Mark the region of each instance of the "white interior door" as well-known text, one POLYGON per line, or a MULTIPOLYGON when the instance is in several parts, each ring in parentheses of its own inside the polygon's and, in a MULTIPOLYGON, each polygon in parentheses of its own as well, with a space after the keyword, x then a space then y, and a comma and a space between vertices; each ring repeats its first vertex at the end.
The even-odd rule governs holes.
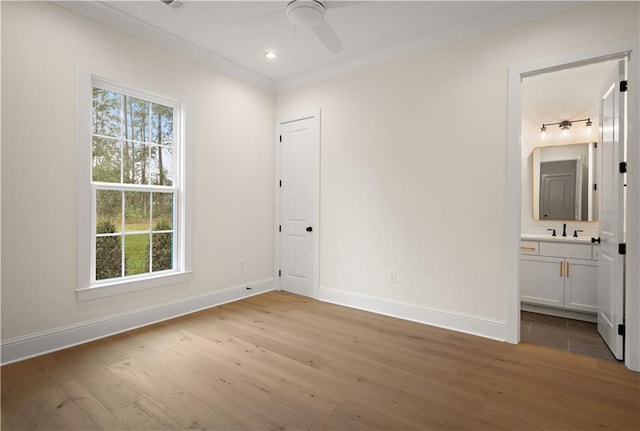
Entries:
POLYGON ((624 256, 619 254, 618 245, 624 242, 624 175, 620 173, 620 163, 624 158, 625 120, 625 108, 624 93, 620 91, 620 83, 624 78, 624 62, 620 61, 619 70, 612 75, 603 91, 600 110, 601 130, 601 165, 599 222, 600 226, 600 245, 598 267, 598 331, 616 358, 622 361, 624 340, 619 333, 619 326, 623 324, 624 308, 624 256))
POLYGON ((319 115, 280 123, 279 149, 280 161, 280 224, 279 229, 280 257, 280 289, 314 298, 314 289, 317 284, 318 276, 319 162, 319 115))

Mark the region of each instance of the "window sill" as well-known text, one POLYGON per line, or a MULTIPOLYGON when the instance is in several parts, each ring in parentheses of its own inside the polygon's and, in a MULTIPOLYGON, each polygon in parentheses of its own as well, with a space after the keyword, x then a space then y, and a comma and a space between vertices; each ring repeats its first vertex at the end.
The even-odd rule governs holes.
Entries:
POLYGON ((191 279, 192 272, 188 271, 186 272, 166 274, 138 279, 120 280, 116 282, 96 285, 89 287, 76 289, 77 301, 85 301, 132 292, 186 282, 191 279))

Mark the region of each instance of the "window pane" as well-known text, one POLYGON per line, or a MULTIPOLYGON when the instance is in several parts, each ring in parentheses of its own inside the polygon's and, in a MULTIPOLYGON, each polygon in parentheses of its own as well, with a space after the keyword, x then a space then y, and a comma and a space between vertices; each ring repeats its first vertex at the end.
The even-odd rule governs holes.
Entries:
POLYGON ((173 145, 173 108, 153 103, 151 106, 151 137, 150 141, 156 143, 166 145, 173 145))
POLYGON ((172 155, 173 149, 170 147, 162 147, 153 145, 151 149, 150 162, 150 172, 152 185, 166 185, 171 186, 173 181, 172 175, 173 173, 173 159, 172 155))
POLYGON ((96 280, 102 280, 111 278, 122 277, 122 255, 121 236, 96 237, 96 260, 95 264, 96 270, 96 280))
POLYGON ((149 184, 149 146, 146 144, 141 144, 125 141, 124 144, 123 154, 124 162, 124 171, 123 182, 131 184, 149 184))
POLYGON ((140 274, 149 272, 149 246, 150 234, 134 234, 132 235, 125 235, 125 276, 140 274))
POLYGON ((122 232, 122 221, 121 217, 122 211, 122 192, 118 191, 98 190, 96 192, 96 233, 98 234, 122 232))
POLYGON ((111 279, 150 273, 154 271, 171 271, 176 257, 181 255, 173 241, 178 233, 173 218, 177 193, 182 191, 172 187, 180 183, 173 176, 180 153, 180 139, 174 140, 174 119, 180 116, 180 109, 148 101, 146 96, 134 97, 127 95, 128 91, 125 87, 115 92, 99 88, 101 80, 97 78, 94 82, 92 120, 92 169, 91 176, 95 199, 92 203, 96 244, 94 268, 97 280, 111 279), (135 187, 115 187, 108 189, 101 183, 135 185, 135 187), (178 149, 174 156, 174 146, 178 149))
POLYGON ((148 142, 149 138, 148 131, 149 127, 149 116, 150 102, 124 95, 124 102, 125 124, 124 138, 127 139, 143 142, 148 142))
POLYGON ((150 203, 151 192, 125 192, 125 232, 140 231, 150 231, 150 203))
POLYGON ((158 231, 173 230, 173 193, 157 193, 153 193, 153 230, 158 231))
POLYGON ((172 269, 172 241, 173 233, 152 233, 153 241, 152 265, 153 271, 159 271, 172 269))
POLYGON ((115 137, 120 137, 121 133, 121 115, 122 99, 120 94, 111 92, 97 88, 93 88, 93 134, 115 137))
POLYGON ((121 142, 115 139, 96 137, 94 135, 93 140, 92 151, 92 175, 93 181, 106 182, 115 182, 119 183, 121 180, 121 153, 120 148, 121 142))

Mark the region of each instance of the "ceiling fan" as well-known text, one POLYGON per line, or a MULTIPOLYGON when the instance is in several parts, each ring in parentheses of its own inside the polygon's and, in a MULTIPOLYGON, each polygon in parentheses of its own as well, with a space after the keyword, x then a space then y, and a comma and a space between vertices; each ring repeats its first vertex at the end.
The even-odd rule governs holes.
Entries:
MULTIPOLYGON (((288 20, 295 26, 308 28, 312 30, 322 45, 333 54, 339 53, 344 49, 342 41, 336 32, 325 19, 326 10, 367 3, 367 0, 347 1, 291 0, 286 6, 284 12, 288 20)), ((280 9, 279 10, 268 12, 264 14, 252 17, 236 23, 232 26, 236 26, 257 20, 264 19, 270 16, 282 14, 284 10, 280 9)))
POLYGON ((311 28, 317 37, 321 44, 325 46, 331 53, 335 54, 341 52, 344 48, 339 36, 325 19, 325 15, 327 7, 323 2, 316 0, 293 0, 286 6, 286 14, 291 23, 297 26, 311 28))
MULTIPOLYGON (((292 0, 286 6, 284 11, 289 21, 295 26, 308 28, 312 30, 322 45, 334 55, 344 50, 343 44, 337 33, 325 19, 326 10, 359 4, 366 3, 366 0, 348 1, 292 0)), ((252 17, 236 23, 232 26, 237 26, 274 15, 283 13, 281 9, 252 17)), ((185 5, 186 0, 159 0, 163 3, 175 9, 178 9, 185 5)))

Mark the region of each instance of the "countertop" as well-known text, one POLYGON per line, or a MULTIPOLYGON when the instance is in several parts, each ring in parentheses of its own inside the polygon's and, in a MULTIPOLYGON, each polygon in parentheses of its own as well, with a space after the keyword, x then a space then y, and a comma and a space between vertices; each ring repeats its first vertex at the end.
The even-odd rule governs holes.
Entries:
POLYGON ((585 243, 591 244, 591 237, 589 236, 571 237, 573 236, 562 237, 560 234, 554 237, 549 234, 526 234, 522 233, 521 236, 521 240, 540 241, 554 242, 573 243, 585 243))

